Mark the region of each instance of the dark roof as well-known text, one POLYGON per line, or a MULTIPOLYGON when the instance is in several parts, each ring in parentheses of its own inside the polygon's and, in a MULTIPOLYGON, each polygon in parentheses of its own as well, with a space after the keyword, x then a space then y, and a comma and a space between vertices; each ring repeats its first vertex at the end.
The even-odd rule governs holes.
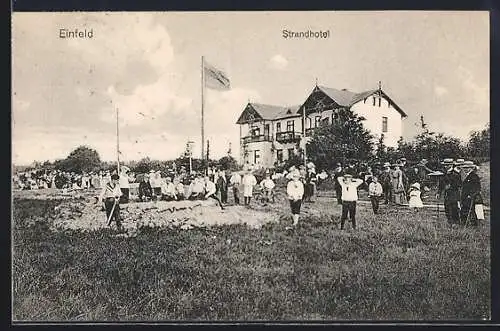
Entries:
POLYGON ((291 106, 279 106, 263 104, 255 103, 249 103, 259 114, 264 120, 272 120, 289 117, 299 116, 301 115, 297 113, 300 106, 299 105, 291 106))
POLYGON ((391 104, 403 117, 407 117, 407 115, 389 96, 381 90, 376 89, 372 90, 365 91, 360 93, 356 93, 345 89, 340 90, 323 86, 318 86, 318 89, 324 93, 340 106, 349 107, 362 100, 370 96, 375 93, 381 93, 391 104))
POLYGON ((288 106, 281 106, 265 104, 255 103, 248 103, 244 111, 238 120, 236 124, 243 124, 248 122, 244 112, 248 112, 252 110, 256 112, 260 119, 265 120, 274 120, 283 118, 296 117, 301 115, 298 112, 300 105, 288 106), (251 110, 248 109, 251 108, 251 110))

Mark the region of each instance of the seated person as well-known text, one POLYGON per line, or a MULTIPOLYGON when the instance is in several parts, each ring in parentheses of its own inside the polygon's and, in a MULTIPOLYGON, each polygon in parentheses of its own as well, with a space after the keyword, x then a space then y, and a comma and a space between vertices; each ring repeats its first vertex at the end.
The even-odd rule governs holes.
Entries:
POLYGON ((139 182, 138 194, 140 201, 148 201, 152 200, 153 192, 151 185, 149 181, 149 176, 148 174, 144 174, 143 181, 139 182))
POLYGON ((204 198, 205 183, 201 174, 198 174, 197 177, 192 180, 190 185, 189 188, 188 194, 187 196, 189 200, 200 200, 204 198))
POLYGON ((224 210, 224 208, 221 202, 218 197, 217 198, 216 191, 217 191, 215 183, 207 176, 206 176, 204 181, 205 185, 206 194, 204 195, 204 199, 212 198, 212 199, 216 200, 221 209, 224 210))
POLYGON ((270 175, 267 171, 265 179, 261 181, 260 185, 263 191, 263 200, 267 202, 270 202, 270 200, 273 196, 273 190, 275 186, 275 185, 274 181, 270 178, 270 175))
POLYGON ((167 201, 171 201, 176 200, 175 186, 172 182, 172 181, 171 177, 166 177, 165 181, 162 183, 161 190, 161 199, 167 201))
POLYGON ((177 178, 175 178, 173 183, 175 187, 175 194, 178 202, 185 199, 185 193, 184 184, 177 178))

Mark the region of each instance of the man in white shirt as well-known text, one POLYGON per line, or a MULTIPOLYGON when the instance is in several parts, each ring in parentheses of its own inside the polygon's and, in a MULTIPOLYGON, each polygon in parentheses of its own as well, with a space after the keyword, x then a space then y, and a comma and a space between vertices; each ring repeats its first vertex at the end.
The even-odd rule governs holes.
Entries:
POLYGON ((255 177, 251 172, 249 169, 243 177, 242 180, 244 195, 244 201, 245 205, 249 205, 252 197, 253 195, 253 188, 256 184, 257 186, 257 181, 255 177))
POLYGON ((224 208, 221 202, 218 197, 217 198, 216 191, 217 191, 215 183, 211 181, 209 177, 207 175, 205 178, 205 189, 206 193, 204 197, 206 199, 211 198, 217 201, 222 210, 224 210, 224 208))
POLYGON ((356 202, 358 198, 357 188, 364 182, 360 179, 353 179, 351 174, 344 174, 344 176, 338 176, 338 182, 341 187, 342 210, 341 223, 341 230, 345 229, 344 228, 345 221, 349 215, 351 219, 353 229, 356 229, 355 212, 356 214, 356 202))
POLYGON ((198 200, 203 198, 204 188, 205 190, 205 184, 201 174, 198 174, 191 182, 189 187, 188 194, 187 196, 189 200, 198 200))
POLYGON ((98 199, 99 204, 100 203, 104 202, 104 204, 108 221, 108 227, 112 221, 115 221, 118 228, 120 231, 122 228, 120 217, 120 206, 119 208, 120 198, 123 193, 118 183, 119 181, 119 177, 116 173, 111 176, 111 181, 104 186, 98 199))
POLYGON ((233 195, 235 203, 236 204, 238 205, 240 202, 239 196, 240 192, 240 186, 242 182, 242 179, 240 174, 236 171, 234 171, 230 179, 230 184, 232 187, 233 195))

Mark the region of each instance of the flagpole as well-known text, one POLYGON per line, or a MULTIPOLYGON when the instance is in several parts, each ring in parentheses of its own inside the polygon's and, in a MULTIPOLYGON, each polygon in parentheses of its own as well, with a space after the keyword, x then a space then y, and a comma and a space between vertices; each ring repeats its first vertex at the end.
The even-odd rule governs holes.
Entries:
POLYGON ((205 87, 204 66, 204 56, 202 56, 201 59, 201 149, 201 159, 204 160, 205 158, 205 151, 204 147, 205 143, 204 134, 204 91, 205 87))
POLYGON ((120 174, 120 157, 119 138, 119 109, 117 106, 116 111, 116 121, 117 119, 116 125, 117 143, 117 174, 120 174))

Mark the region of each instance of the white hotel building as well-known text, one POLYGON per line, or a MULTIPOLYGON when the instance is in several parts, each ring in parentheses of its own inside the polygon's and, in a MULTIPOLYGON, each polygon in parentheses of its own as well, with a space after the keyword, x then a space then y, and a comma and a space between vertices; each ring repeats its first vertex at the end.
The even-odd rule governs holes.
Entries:
POLYGON ((363 125, 378 139, 383 133, 385 145, 389 147, 397 147, 397 143, 402 135, 403 120, 407 115, 381 88, 358 93, 353 92, 345 89, 339 90, 322 86, 315 86, 313 90, 302 105, 288 107, 254 103, 248 103, 236 123, 240 125, 240 160, 242 164, 249 164, 258 167, 271 167, 289 158, 298 152, 299 145, 303 132, 303 122, 302 111, 306 110, 306 119, 305 128, 306 138, 311 136, 312 131, 321 125, 329 124, 335 120, 337 111, 341 109, 348 109, 365 118, 363 125))

